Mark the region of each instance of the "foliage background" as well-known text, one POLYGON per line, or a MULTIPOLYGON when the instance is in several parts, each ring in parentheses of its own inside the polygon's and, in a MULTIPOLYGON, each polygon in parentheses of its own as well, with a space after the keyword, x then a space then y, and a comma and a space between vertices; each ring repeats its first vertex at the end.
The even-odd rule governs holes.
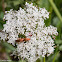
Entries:
MULTIPOLYGON (((36 4, 38 7, 45 8, 50 12, 50 14, 49 17, 50 15, 49 19, 45 20, 46 27, 47 26, 52 25, 56 27, 57 27, 59 35, 56 37, 55 42, 55 43, 57 47, 55 49, 54 54, 52 54, 48 57, 45 57, 45 62, 62 62, 62 15, 61 17, 62 13, 62 0, 0 0, 0 30, 4 29, 3 28, 3 24, 5 24, 5 21, 3 21, 4 13, 6 11, 10 10, 11 9, 18 10, 20 6, 21 7, 24 8, 24 5, 26 1, 30 3, 33 2, 35 6, 36 4)), ((10 55, 15 48, 11 45, 5 42, 6 43, 1 42, 0 45, 0 60, 7 60, 11 60, 11 62, 15 61, 16 62, 25 62, 25 61, 21 59, 22 60, 18 60, 18 57, 12 56, 10 56, 10 55)), ((39 59, 35 62, 43 62, 43 58, 41 56, 40 59, 39 59)), ((6 61, 8 62, 10 61, 6 61)))

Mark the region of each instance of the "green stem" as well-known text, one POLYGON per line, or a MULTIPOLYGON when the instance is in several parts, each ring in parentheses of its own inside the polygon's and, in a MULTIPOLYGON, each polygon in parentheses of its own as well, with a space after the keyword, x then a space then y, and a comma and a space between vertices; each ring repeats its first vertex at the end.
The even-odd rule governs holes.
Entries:
POLYGON ((55 62, 55 60, 59 52, 57 52, 52 62, 55 62))
POLYGON ((56 14, 62 23, 62 18, 60 13, 55 4, 53 1, 54 0, 49 0, 50 3, 54 10, 56 14))
POLYGON ((44 61, 42 62, 45 62, 45 58, 44 56, 44 61))

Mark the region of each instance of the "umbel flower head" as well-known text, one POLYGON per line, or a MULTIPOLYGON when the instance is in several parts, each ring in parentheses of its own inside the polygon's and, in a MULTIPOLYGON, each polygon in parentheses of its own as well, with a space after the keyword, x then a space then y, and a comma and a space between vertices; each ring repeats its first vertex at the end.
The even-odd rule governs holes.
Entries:
POLYGON ((0 36, 2 40, 3 39, 4 42, 5 40, 9 43, 15 46, 16 43, 17 47, 15 51, 12 53, 15 54, 17 50, 17 52, 18 56, 24 59, 26 58, 28 61, 29 62, 35 62, 40 56, 41 55, 43 57, 45 57, 46 54, 48 56, 53 53, 54 49, 54 44, 55 46, 54 42, 55 41, 51 38, 56 36, 58 35, 57 28, 50 25, 51 26, 46 27, 44 21, 45 20, 48 18, 49 18, 49 12, 46 12, 48 11, 44 8, 38 8, 35 6, 33 6, 33 3, 30 4, 26 2, 26 8, 22 9, 20 6, 20 9, 18 11, 14 11, 12 8, 10 11, 6 11, 4 17, 5 20, 7 20, 5 25, 4 23, 4 28, 5 29, 1 30, 5 32, 5 35, 1 35, 4 34, 0 32, 0 36), (19 39, 20 39, 19 41, 20 41, 19 43, 15 41, 19 39), (26 41, 25 39, 30 39, 26 41), (21 41, 22 39, 22 43, 21 41))

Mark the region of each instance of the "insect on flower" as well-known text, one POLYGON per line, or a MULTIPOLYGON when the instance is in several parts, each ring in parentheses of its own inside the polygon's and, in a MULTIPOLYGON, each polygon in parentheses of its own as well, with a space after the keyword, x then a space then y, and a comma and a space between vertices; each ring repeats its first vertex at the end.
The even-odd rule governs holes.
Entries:
POLYGON ((29 38, 19 38, 15 41, 18 42, 29 41, 31 39, 29 38))

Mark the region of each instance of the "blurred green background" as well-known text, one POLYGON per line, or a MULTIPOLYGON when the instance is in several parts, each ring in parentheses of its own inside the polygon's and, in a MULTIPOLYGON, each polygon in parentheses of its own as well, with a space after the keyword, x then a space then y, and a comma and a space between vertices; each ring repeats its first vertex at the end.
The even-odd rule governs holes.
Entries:
MULTIPOLYGON (((37 7, 45 8, 49 11, 47 12, 50 12, 49 19, 45 20, 46 27, 47 26, 52 25, 56 27, 57 27, 58 33, 59 33, 55 40, 55 43, 57 47, 55 49, 54 53, 49 56, 50 57, 45 57, 45 58, 45 62, 58 62, 62 62, 62 15, 61 17, 62 13, 62 0, 0 0, 0 30, 4 29, 3 28, 3 24, 7 23, 3 20, 4 14, 4 12, 10 10, 11 9, 18 10, 20 6, 21 7, 24 8, 25 6, 24 7, 25 3, 26 2, 31 3, 32 1, 33 4, 39 6, 37 7)), ((15 61, 16 62, 25 62, 25 61, 21 59, 22 60, 18 60, 18 57, 12 56, 10 56, 10 55, 15 48, 11 45, 5 42, 6 43, 2 42, 0 44, 0 60, 7 60, 11 60, 11 62, 15 61)), ((37 62, 44 62, 43 60, 44 58, 40 57, 41 58, 36 61, 37 62)), ((5 61, 8 62, 10 61, 5 61)), ((0 61, 1 62, 3 61, 0 61)))

